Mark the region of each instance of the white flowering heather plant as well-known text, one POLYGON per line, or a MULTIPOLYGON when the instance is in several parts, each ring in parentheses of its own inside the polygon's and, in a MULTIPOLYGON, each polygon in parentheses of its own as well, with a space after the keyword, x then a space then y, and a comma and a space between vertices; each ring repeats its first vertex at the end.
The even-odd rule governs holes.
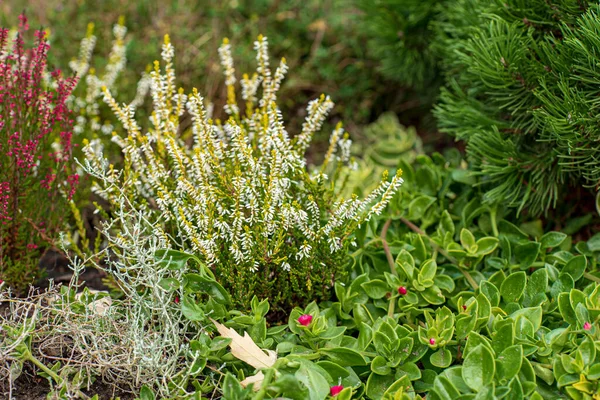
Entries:
MULTIPOLYGON (((125 135, 114 134, 113 138, 123 149, 124 167, 118 170, 109 163, 99 141, 86 143, 84 168, 96 181, 93 190, 105 199, 120 215, 136 209, 136 215, 153 223, 152 233, 164 243, 165 248, 193 253, 229 292, 234 302, 241 307, 249 307, 252 297, 269 298, 272 308, 281 311, 315 300, 328 298, 335 281, 344 278, 347 249, 353 239, 353 232, 373 215, 381 212, 402 183, 400 173, 388 181, 386 173, 378 187, 363 200, 354 196, 348 199, 339 198, 340 187, 333 185, 348 172, 350 140, 340 124, 333 132, 323 164, 318 168, 306 168, 305 153, 315 132, 319 130, 333 104, 329 97, 323 96, 310 102, 306 119, 301 131, 293 137, 285 129, 281 113, 276 103, 278 91, 287 69, 284 58, 274 72, 270 69, 266 38, 261 35, 255 43, 258 67, 253 76, 244 75, 240 82, 243 107, 238 104, 236 89, 237 81, 229 42, 225 40, 219 51, 226 79, 228 99, 225 111, 229 118, 224 122, 209 120, 204 105, 204 100, 195 89, 187 95, 175 86, 175 72, 172 65, 174 49, 166 35, 162 53, 164 71, 156 61, 151 77, 151 93, 154 111, 151 117, 151 129, 144 133, 135 119, 135 105, 118 105, 108 88, 104 88, 104 97, 123 125, 125 135), (192 119, 192 144, 183 140, 179 121, 187 112, 192 119)), ((124 221, 109 220, 103 232, 114 247, 128 247, 135 236, 124 221)), ((120 261, 125 264, 138 262, 129 258, 120 261)))
MULTIPOLYGON (((127 64, 126 51, 126 39, 127 29, 122 16, 112 29, 114 38, 107 62, 102 74, 98 74, 95 68, 90 65, 97 40, 94 34, 94 23, 88 24, 87 34, 81 41, 78 57, 70 62, 69 66, 79 79, 79 86, 71 99, 72 107, 76 114, 74 133, 87 135, 100 133, 110 135, 114 128, 110 122, 102 119, 99 100, 102 96, 102 88, 107 87, 114 91, 117 79, 127 64)), ((142 105, 149 88, 149 75, 144 72, 139 80, 136 96, 132 103, 136 106, 142 105)))

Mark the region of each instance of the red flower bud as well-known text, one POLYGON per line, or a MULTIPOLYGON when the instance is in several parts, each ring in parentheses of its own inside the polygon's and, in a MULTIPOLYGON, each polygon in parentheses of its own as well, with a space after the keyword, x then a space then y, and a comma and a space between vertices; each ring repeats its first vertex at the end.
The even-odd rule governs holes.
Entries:
POLYGON ((398 293, 401 295, 405 295, 407 294, 407 290, 406 287, 402 286, 398 288, 398 293))
POLYGON ((179 304, 180 300, 178 296, 177 295, 174 299, 174 302, 177 304, 179 304))
POLYGON ((345 388, 341 385, 335 385, 337 386, 332 386, 330 389, 330 395, 332 396, 336 396, 345 388))
POLYGON ((465 310, 467 309, 467 306, 466 305, 462 305, 462 309, 465 310))
POLYGON ((430 338, 429 341, 430 345, 434 345, 436 344, 436 340, 434 338, 430 338))
POLYGON ((308 314, 302 314, 298 319, 298 321, 301 325, 306 326, 310 325, 312 321, 313 317, 312 315, 308 314))
POLYGON ((587 331, 591 330, 592 325, 588 322, 585 322, 583 326, 583 329, 587 331))

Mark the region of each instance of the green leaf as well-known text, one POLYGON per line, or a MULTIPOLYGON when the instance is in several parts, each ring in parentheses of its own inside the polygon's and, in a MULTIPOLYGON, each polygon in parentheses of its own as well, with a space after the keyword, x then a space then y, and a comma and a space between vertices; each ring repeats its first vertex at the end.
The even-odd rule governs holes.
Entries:
POLYGON ((511 321, 507 321, 509 322, 497 329, 496 333, 493 338, 492 345, 493 350, 498 354, 503 352, 506 349, 512 346, 514 342, 514 323, 511 321))
POLYGON ((499 377, 508 381, 517 375, 521 367, 523 358, 523 350, 521 345, 515 345, 508 347, 501 352, 497 359, 498 373, 499 377))
POLYGON ((587 376, 589 380, 600 380, 600 363, 596 363, 589 368, 589 372, 587 376))
POLYGON ((526 269, 530 267, 534 263, 538 257, 540 249, 540 243, 536 242, 531 242, 519 245, 515 249, 515 256, 516 260, 520 265, 520 269, 526 269))
POLYGON ((513 224, 505 220, 501 220, 498 222, 499 238, 506 237, 508 241, 514 244, 520 244, 528 239, 528 235, 516 226, 513 224))
MULTIPOLYGON (((442 375, 438 375, 434 381, 432 393, 434 393, 442 400, 456 400, 460 395, 460 393, 456 386, 446 377, 442 375)), ((457 368, 462 369, 461 366, 457 368)))
POLYGON ((435 276, 434 280, 434 284, 442 290, 443 290, 449 293, 453 292, 455 289, 455 282, 450 276, 446 275, 439 274, 435 276))
POLYGON ((592 252, 595 252, 600 251, 600 232, 592 236, 587 242, 588 249, 592 252))
POLYGON ((205 293, 212 297, 217 303, 224 304, 229 304, 231 303, 229 294, 221 285, 212 278, 193 273, 184 274, 184 284, 186 288, 195 293, 205 293))
POLYGON ((153 391, 148 387, 145 385, 141 387, 140 394, 140 400, 155 400, 155 395, 153 391))
POLYGON ((207 363, 207 358, 203 357, 198 357, 195 361, 190 367, 189 369, 189 373, 191 376, 195 376, 199 374, 203 370, 207 363))
POLYGON ((521 297, 525 289, 526 283, 526 273, 522 271, 518 271, 520 272, 515 272, 508 276, 503 282, 500 288, 500 292, 503 298, 506 303, 517 302, 521 297))
POLYGON ((164 278, 159 281, 158 285, 165 290, 170 292, 175 290, 179 288, 180 284, 178 280, 173 278, 164 278))
POLYGON ((547 232, 541 237, 540 241, 542 249, 547 249, 557 247, 567 238, 567 234, 560 232, 547 232))
POLYGON ((500 300, 500 293, 496 286, 488 281, 482 281, 480 288, 481 292, 487 297, 492 307, 498 307, 500 300))
POLYGON ((574 257, 569 260, 563 268, 561 272, 564 273, 568 273, 572 277, 575 282, 579 280, 583 275, 587 266, 587 261, 586 256, 580 255, 574 257))
POLYGON ((166 266, 170 269, 175 270, 180 270, 186 267, 187 262, 191 259, 197 262, 202 269, 208 271, 204 265, 198 258, 193 255, 181 251, 170 249, 163 249, 155 251, 155 259, 161 264, 166 266))
POLYGON ((541 327, 542 318, 543 314, 542 308, 538 306, 539 307, 534 307, 524 308, 516 311, 509 315, 516 321, 520 318, 523 317, 533 325, 535 332, 541 327))
POLYGON ((376 279, 363 283, 361 286, 365 291, 370 298, 374 299, 378 299, 383 298, 386 294, 390 292, 390 288, 386 282, 376 279))
POLYGON ((412 200, 408 207, 408 220, 416 220, 421 219, 424 215, 426 211, 431 205, 435 203, 436 198, 428 196, 422 195, 412 200))
MULTIPOLYGON (((546 269, 539 269, 529 276, 525 292, 525 297, 529 302, 537 296, 541 296, 542 299, 547 299, 545 294, 548 288, 548 274, 546 269)), ((535 304, 527 304, 528 306, 535 304)))
POLYGON ((371 371, 379 375, 386 375, 390 374, 391 370, 391 368, 388 364, 386 360, 381 356, 377 356, 372 360, 371 365, 371 371))
POLYGON ((443 237, 448 231, 452 237, 453 236, 455 232, 455 227, 451 217, 448 211, 444 210, 440 219, 440 221, 439 226, 443 237))
POLYGON ((344 367, 349 366, 363 366, 368 364, 362 355, 356 351, 349 348, 344 348, 339 347, 335 348, 323 348, 317 351, 322 354, 328 357, 333 361, 344 367))
POLYGON ((421 267, 421 269, 419 275, 419 279, 422 283, 425 280, 433 280, 435 277, 437 270, 437 265, 435 261, 436 260, 430 259, 425 261, 421 267))
POLYGON ((396 376, 402 375, 406 375, 410 381, 415 381, 421 379, 422 375, 421 369, 413 362, 407 362, 398 367, 396 376))
POLYGON ((558 301, 558 305, 561 315, 565 321, 571 325, 576 326, 577 320, 575 312, 571 305, 569 293, 568 292, 564 292, 559 294, 558 301))
POLYGON ((393 375, 384 375, 384 376, 373 373, 371 373, 367 381, 366 388, 366 393, 369 398, 374 399, 382 399, 384 394, 388 388, 390 388, 395 381, 393 375))
POLYGON ((212 352, 216 352, 225 348, 231 343, 232 339, 230 338, 226 338, 219 336, 213 339, 210 345, 210 351, 212 352))
POLYGON ((205 315, 201 307, 195 303, 192 299, 187 296, 184 296, 181 302, 181 308, 183 315, 187 318, 192 321, 201 321, 205 319, 205 315))
POLYGON ((485 345, 479 345, 472 350, 466 357, 463 364, 462 372, 462 376, 466 384, 474 391, 479 392, 491 383, 495 374, 495 365, 494 358, 490 350, 485 345))
POLYGON ((390 386, 386 390, 383 395, 384 398, 391 398, 391 396, 399 396, 402 394, 406 394, 414 392, 412 385, 408 376, 403 376, 398 379, 390 386))
POLYGON ((302 364, 295 374, 296 378, 305 385, 308 390, 310 395, 310 399, 325 399, 329 393, 330 386, 324 376, 318 372, 317 367, 308 367, 308 361, 306 364, 302 364))
POLYGON ((460 240, 461 244, 467 251, 472 252, 476 251, 477 246, 476 243, 475 238, 471 232, 467 229, 463 228, 460 233, 460 240))
POLYGON ((412 279, 414 273, 415 265, 414 259, 410 253, 404 249, 402 249, 395 260, 395 264, 400 267, 400 268, 405 274, 407 278, 412 279))
POLYGON ((223 396, 224 400, 232 400, 243 399, 247 398, 247 393, 241 385, 239 381, 230 373, 226 373, 222 386, 223 396))
POLYGON ((475 327, 477 321, 477 317, 475 313, 471 314, 461 314, 457 316, 455 325, 457 338, 462 339, 466 338, 471 332, 475 327))
POLYGON ((449 350, 445 348, 441 348, 430 356, 430 360, 431 364, 437 367, 442 368, 447 368, 452 362, 452 356, 449 350))
POLYGON ((567 235, 571 235, 576 233, 584 227, 591 223, 594 217, 592 213, 588 213, 583 216, 574 218, 568 220, 563 230, 567 235))
POLYGON ((496 237, 484 237, 476 241, 477 249, 477 255, 480 256, 491 254, 498 247, 499 241, 496 237))
POLYGON ((333 383, 337 383, 339 379, 344 379, 350 375, 349 371, 345 368, 340 366, 333 362, 324 360, 316 363, 319 367, 324 369, 331 377, 333 383))

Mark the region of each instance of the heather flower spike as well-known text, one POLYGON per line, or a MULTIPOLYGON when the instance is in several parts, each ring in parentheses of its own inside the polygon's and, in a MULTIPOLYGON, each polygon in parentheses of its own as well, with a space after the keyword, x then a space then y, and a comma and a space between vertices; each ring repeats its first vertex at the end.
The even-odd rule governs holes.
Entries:
POLYGON ((298 318, 298 322, 302 325, 305 326, 309 326, 311 323, 313 319, 313 316, 309 314, 303 314, 298 318))
POLYGON ((19 289, 33 281, 38 273, 37 260, 42 246, 51 245, 62 228, 64 213, 78 186, 79 176, 73 173, 72 150, 73 115, 67 104, 76 83, 76 78, 63 78, 60 71, 47 72, 47 58, 50 47, 44 31, 35 32, 35 42, 31 50, 25 47, 28 24, 26 16, 21 14, 18 33, 11 48, 8 44, 8 30, 0 28, 0 270, 4 275, 10 266, 22 269, 20 278, 13 278, 7 274, 5 280, 19 289))

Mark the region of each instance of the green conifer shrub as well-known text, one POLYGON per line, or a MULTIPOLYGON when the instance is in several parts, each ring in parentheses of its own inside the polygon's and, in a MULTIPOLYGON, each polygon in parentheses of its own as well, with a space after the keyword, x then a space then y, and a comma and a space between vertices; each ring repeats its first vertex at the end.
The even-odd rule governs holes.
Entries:
MULTIPOLYGON (((597 131, 598 56, 600 48, 597 38, 600 29, 599 6, 589 1, 509 1, 447 0, 430 9, 424 35, 429 39, 422 53, 437 55, 436 65, 445 81, 435 111, 439 129, 467 142, 468 156, 486 188, 485 201, 503 201, 520 211, 526 209, 534 215, 555 207, 569 187, 597 187, 600 182, 600 164, 597 131)), ((422 20, 426 5, 415 8, 411 2, 390 2, 383 2, 393 9, 411 13, 408 21, 422 20)), ((422 63, 417 63, 417 76, 432 68, 422 63)), ((415 39, 408 35, 398 39, 405 47, 415 39)), ((403 78, 404 66, 396 64, 399 77, 403 78)), ((406 24, 403 19, 396 27, 402 28, 406 24)), ((407 77, 407 82, 412 83, 414 79, 407 77)))

